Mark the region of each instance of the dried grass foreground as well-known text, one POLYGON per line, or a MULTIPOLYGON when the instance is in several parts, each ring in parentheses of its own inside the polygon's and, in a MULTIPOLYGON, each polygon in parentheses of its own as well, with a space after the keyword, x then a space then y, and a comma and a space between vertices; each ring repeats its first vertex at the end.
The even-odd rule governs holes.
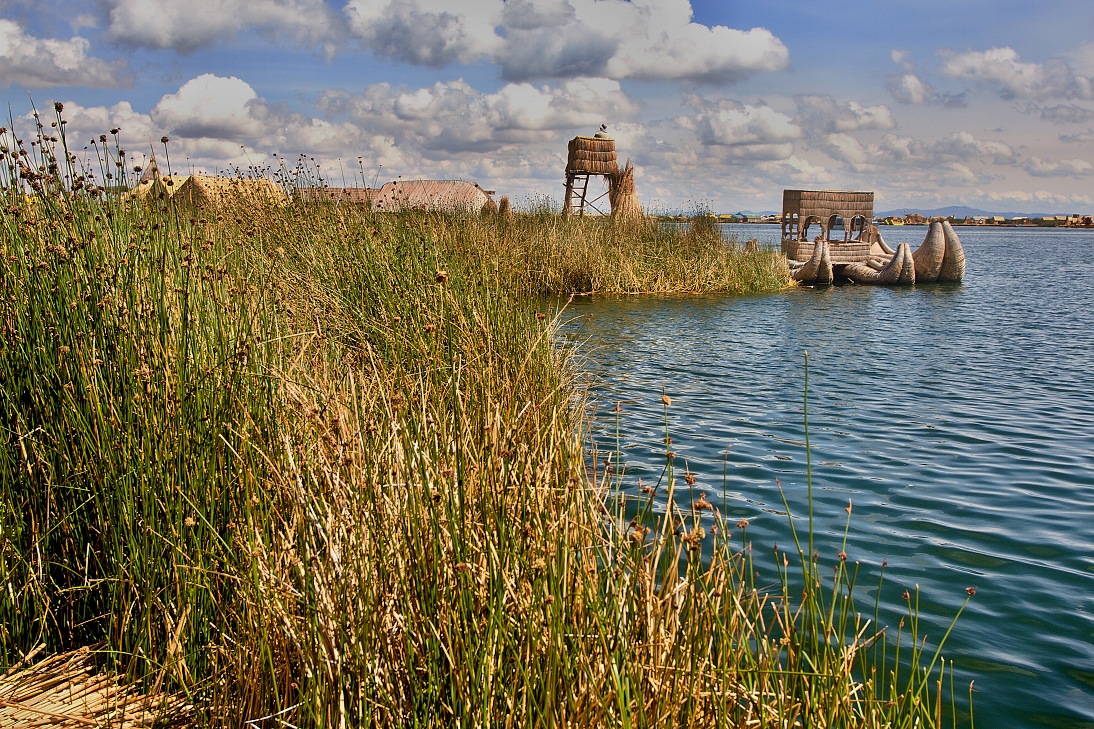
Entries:
POLYGON ((50 727, 54 729, 83 729, 87 727, 112 727, 116 729, 142 729, 155 726, 164 729, 189 725, 190 707, 182 699, 157 692, 154 686, 142 692, 138 687, 124 684, 118 676, 105 671, 96 663, 93 649, 86 647, 33 662, 37 654, 44 646, 31 653, 0 676, 0 727, 28 729, 35 727, 50 727))

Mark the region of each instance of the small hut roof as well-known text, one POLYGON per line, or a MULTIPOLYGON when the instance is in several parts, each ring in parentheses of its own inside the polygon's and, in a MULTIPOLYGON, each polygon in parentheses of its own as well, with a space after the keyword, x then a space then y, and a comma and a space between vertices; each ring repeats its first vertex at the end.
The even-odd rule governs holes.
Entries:
POLYGON ((144 168, 140 179, 139 184, 150 183, 160 176, 160 174, 155 156, 152 155, 144 168))
POLYGON ((168 197, 170 194, 161 181, 159 177, 155 177, 147 180, 142 179, 131 189, 122 196, 124 199, 141 200, 152 198, 168 197))
POLYGON ((191 175, 174 195, 184 202, 199 207, 229 205, 244 199, 263 202, 283 204, 288 202, 288 197, 282 189, 270 180, 265 178, 234 178, 203 175, 191 175))
POLYGON ((161 175, 154 155, 152 155, 143 170, 138 183, 124 196, 129 199, 144 199, 150 197, 170 197, 181 188, 189 176, 180 174, 170 175, 161 175))
POLYGON ((365 205, 371 205, 380 192, 380 188, 346 188, 324 187, 299 188, 299 194, 301 199, 308 202, 327 201, 365 205))
POLYGON ((408 209, 419 209, 445 211, 462 211, 478 213, 491 201, 490 195, 475 182, 460 180, 411 180, 387 182, 383 185, 373 199, 373 209, 390 212, 408 209))
POLYGON ((797 214, 802 218, 816 216, 825 219, 836 214, 848 219, 858 216, 873 220, 874 193, 862 191, 824 190, 799 190, 785 189, 783 196, 783 215, 797 214))

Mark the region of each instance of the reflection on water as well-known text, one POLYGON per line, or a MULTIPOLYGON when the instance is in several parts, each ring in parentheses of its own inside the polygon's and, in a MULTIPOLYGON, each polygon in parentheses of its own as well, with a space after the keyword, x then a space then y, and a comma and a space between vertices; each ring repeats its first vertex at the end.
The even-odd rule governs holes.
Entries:
MULTIPOLYGON (((665 421, 660 392, 670 394, 669 427, 673 449, 719 506, 724 489, 731 518, 748 517, 755 545, 788 542, 776 480, 782 484, 796 513, 805 514, 805 454, 803 446, 804 352, 809 351, 809 417, 815 505, 822 554, 836 555, 849 500, 854 503, 850 557, 864 565, 860 584, 875 584, 880 563, 888 561, 883 599, 898 617, 903 589, 920 585, 937 636, 975 585, 978 592, 950 641, 947 657, 957 660, 960 681, 975 680, 977 724, 992 727, 1094 726, 1094 411, 1094 328, 1088 318, 1094 304, 1090 231, 957 228, 969 258, 965 283, 902 288, 848 287, 807 289, 757 297, 601 298, 573 302, 565 315, 564 338, 577 343, 602 412, 593 434, 602 450, 616 449, 615 402, 623 403, 620 438, 632 489, 661 475, 665 421)), ((777 245, 778 226, 734 226, 737 235, 777 245)), ((926 228, 906 228, 897 239, 918 244, 926 228)))

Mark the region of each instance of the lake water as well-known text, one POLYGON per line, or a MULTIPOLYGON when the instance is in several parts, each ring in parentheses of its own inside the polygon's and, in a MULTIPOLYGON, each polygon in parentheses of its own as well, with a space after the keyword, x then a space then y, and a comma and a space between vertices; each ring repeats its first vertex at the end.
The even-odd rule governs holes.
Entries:
MULTIPOLYGON (((621 433, 630 490, 658 479, 664 462, 662 390, 672 398, 668 425, 679 467, 687 464, 712 502, 721 507, 724 481, 730 519, 749 518, 749 535, 757 552, 790 545, 777 479, 798 516, 807 514, 803 430, 804 352, 809 356, 809 417, 817 543, 823 559, 836 559, 849 501, 854 502, 848 560, 862 563, 860 586, 876 585, 880 564, 887 560, 881 598, 892 625, 903 611, 902 591, 919 587, 930 639, 938 639, 972 587, 978 590, 953 632, 943 655, 956 661, 958 702, 975 680, 974 707, 977 727, 1094 727, 1094 230, 957 227, 969 261, 964 283, 897 288, 850 286, 796 290, 771 295, 601 298, 577 300, 566 309, 564 337, 580 344, 582 367, 590 374, 598 416, 593 436, 604 451, 616 448, 614 404, 622 403, 621 433)), ((778 246, 779 226, 726 226, 726 234, 778 246)), ((921 243, 926 227, 882 228, 888 243, 921 243)), ((859 594, 860 608, 872 612, 872 592, 859 594)))

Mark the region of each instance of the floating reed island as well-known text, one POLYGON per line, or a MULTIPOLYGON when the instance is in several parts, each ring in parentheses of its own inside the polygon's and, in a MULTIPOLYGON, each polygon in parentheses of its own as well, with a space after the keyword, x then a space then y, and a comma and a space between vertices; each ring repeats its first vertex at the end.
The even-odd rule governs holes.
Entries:
POLYGON ((781 238, 781 247, 789 262, 793 279, 804 284, 827 285, 841 279, 863 284, 892 285, 961 281, 965 272, 965 255, 958 236, 948 221, 941 219, 932 220, 923 244, 913 253, 909 243, 900 243, 895 250, 886 244, 877 226, 872 225, 874 192, 848 191, 784 190, 781 238), (810 240, 810 229, 815 222, 821 233, 810 240), (834 237, 834 231, 842 231, 842 237, 834 237))

